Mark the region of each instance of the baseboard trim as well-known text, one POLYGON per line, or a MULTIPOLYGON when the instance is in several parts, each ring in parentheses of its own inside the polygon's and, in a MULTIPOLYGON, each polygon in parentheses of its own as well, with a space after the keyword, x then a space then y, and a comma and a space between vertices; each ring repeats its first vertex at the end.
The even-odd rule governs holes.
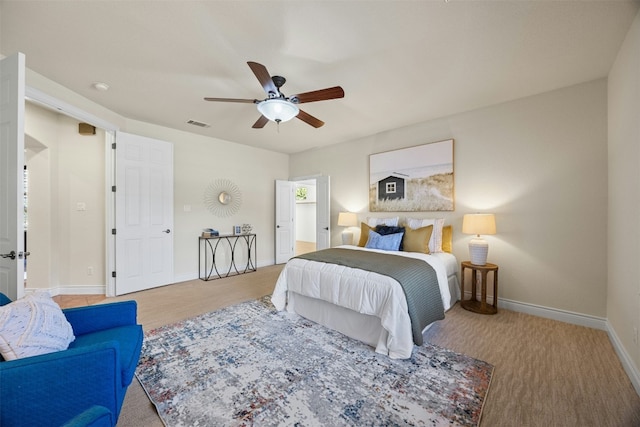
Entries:
MULTIPOLYGON (((101 286, 61 286, 53 288, 45 288, 49 292, 51 296, 66 295, 95 295, 97 294, 106 295, 106 286, 101 286)), ((179 283, 198 279, 198 272, 194 272, 194 273, 175 275, 171 284, 179 283)), ((274 265, 273 262, 265 261, 258 261, 258 268, 274 265)), ((26 288, 24 293, 31 293, 41 289, 42 288, 26 288)))
POLYGON ((581 326, 607 331, 608 330, 606 318, 599 317, 563 310, 505 299, 498 299, 498 307, 533 315, 540 317, 547 318, 581 326))
POLYGON ((607 332, 611 342, 620 360, 622 365, 638 395, 640 396, 640 372, 627 352, 611 324, 607 320, 607 332))
POLYGON ((32 293, 40 290, 44 290, 48 291, 51 296, 66 295, 105 295, 106 290, 106 286, 100 285, 88 285, 86 286, 62 286, 51 288, 25 288, 25 294, 32 293))
POLYGON ((573 312, 509 300, 498 300, 498 307, 541 317, 592 328, 605 331, 608 335, 614 349, 637 394, 640 396, 640 372, 620 340, 614 329, 606 318, 602 318, 573 312))

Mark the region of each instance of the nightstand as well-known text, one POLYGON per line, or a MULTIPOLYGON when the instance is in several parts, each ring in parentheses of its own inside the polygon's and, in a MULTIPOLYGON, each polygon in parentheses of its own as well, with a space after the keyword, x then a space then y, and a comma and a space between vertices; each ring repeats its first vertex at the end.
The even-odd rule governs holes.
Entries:
POLYGON ((498 266, 494 264, 488 263, 484 265, 475 265, 468 261, 461 262, 461 306, 465 309, 476 313, 485 314, 496 314, 498 310, 497 308, 498 296, 498 266), (493 297, 492 304, 487 304, 487 276, 489 272, 493 272, 493 297), (465 269, 471 269, 471 299, 465 300, 465 269), (481 287, 481 300, 477 301, 477 284, 479 283, 481 287))

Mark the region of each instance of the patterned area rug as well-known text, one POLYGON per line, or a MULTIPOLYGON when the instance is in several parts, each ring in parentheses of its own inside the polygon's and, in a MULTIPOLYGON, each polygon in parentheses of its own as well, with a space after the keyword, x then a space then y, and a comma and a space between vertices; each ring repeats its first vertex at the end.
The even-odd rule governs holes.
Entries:
POLYGON ((141 358, 136 374, 167 426, 320 426, 361 425, 374 426, 478 426, 494 367, 485 362, 427 344, 415 347, 411 359, 395 360, 376 353, 373 348, 300 317, 277 311, 265 297, 150 331, 146 335, 141 358))

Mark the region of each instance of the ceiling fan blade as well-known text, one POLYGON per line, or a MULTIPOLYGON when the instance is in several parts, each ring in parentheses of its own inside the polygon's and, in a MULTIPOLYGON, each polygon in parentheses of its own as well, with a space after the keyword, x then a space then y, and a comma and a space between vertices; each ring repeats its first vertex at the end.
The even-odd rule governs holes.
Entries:
POLYGON ((302 103, 318 101, 342 98, 344 97, 344 90, 339 86, 309 92, 307 92, 292 96, 291 98, 295 97, 298 98, 298 103, 302 103))
POLYGON ((324 122, 311 115, 307 113, 302 110, 299 110, 299 114, 296 117, 301 120, 310 125, 316 128, 318 128, 324 125, 324 122))
POLYGON ((221 98, 205 97, 204 100, 208 101, 225 102, 246 103, 258 103, 259 101, 255 99, 243 99, 225 98, 221 98))
POLYGON ((275 94, 280 94, 274 83, 269 73, 264 65, 255 62, 249 61, 247 63, 261 84, 267 94, 271 92, 275 94))
POLYGON ((268 123, 269 119, 262 115, 261 115, 259 119, 256 121, 252 127, 253 128, 258 129, 262 128, 268 123))

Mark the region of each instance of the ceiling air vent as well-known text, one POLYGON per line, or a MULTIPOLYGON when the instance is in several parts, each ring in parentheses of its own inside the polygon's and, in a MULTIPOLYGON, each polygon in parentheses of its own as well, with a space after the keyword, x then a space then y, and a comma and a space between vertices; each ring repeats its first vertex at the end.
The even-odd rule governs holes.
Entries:
POLYGON ((210 125, 205 123, 194 120, 188 120, 187 123, 192 125, 204 128, 206 128, 210 127, 210 125))

